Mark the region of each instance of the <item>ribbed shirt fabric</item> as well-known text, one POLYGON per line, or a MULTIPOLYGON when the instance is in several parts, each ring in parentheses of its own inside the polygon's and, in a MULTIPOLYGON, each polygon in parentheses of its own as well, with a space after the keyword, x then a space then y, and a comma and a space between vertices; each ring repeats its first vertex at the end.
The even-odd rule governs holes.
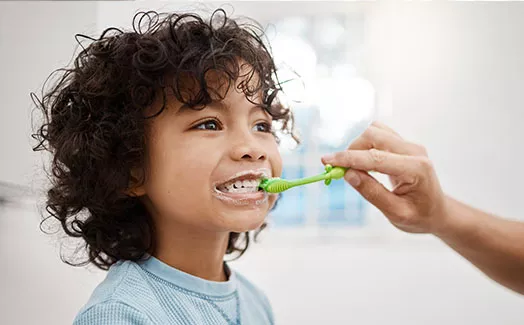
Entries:
POLYGON ((210 281, 190 275, 170 266, 151 256, 147 260, 138 262, 121 261, 111 266, 105 279, 97 286, 88 302, 80 311, 74 321, 74 325, 140 325, 144 324, 167 325, 216 325, 251 325, 274 324, 272 309, 266 295, 245 278, 225 265, 226 271, 230 274, 227 282, 210 281))

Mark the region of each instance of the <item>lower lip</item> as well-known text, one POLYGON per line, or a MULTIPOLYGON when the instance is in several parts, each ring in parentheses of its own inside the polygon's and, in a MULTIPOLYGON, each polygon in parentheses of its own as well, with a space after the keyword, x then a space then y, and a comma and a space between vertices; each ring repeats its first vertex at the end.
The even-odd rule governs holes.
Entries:
POLYGON ((265 191, 260 191, 248 193, 240 193, 222 192, 214 189, 213 193, 215 197, 222 201, 227 203, 238 206, 257 206, 266 203, 268 200, 268 195, 265 191))

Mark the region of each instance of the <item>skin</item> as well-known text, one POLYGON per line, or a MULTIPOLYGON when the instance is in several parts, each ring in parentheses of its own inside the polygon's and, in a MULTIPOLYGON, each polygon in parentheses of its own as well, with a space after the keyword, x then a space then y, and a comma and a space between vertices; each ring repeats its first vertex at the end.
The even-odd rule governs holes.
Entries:
MULTIPOLYGON (((281 176, 282 164, 275 137, 271 132, 271 116, 258 105, 252 104, 238 87, 240 79, 227 91, 224 100, 214 102, 200 110, 186 108, 168 93, 168 108, 150 122, 147 139, 148 159, 147 168, 148 172, 144 185, 134 188, 134 194, 140 196, 154 219, 156 234, 156 248, 153 255, 165 263, 186 273, 212 281, 227 281, 224 271, 223 261, 230 232, 243 232, 256 229, 261 226, 277 197, 263 192, 242 199, 221 197, 215 193, 216 184, 224 182, 240 172, 264 169, 272 176, 281 176)), ((207 82, 213 85, 213 74, 207 82)), ((252 102, 260 103, 257 98, 251 98, 252 102)))
POLYGON ((436 236, 472 263, 488 276, 506 287, 524 295, 524 223, 503 219, 468 206, 448 196, 443 192, 432 164, 424 147, 407 141, 386 125, 375 122, 356 140, 345 150, 322 158, 322 163, 352 168, 345 173, 345 180, 381 211, 396 228, 409 233, 429 233, 436 236), (367 173, 373 171, 388 174, 394 187, 391 192, 367 173))

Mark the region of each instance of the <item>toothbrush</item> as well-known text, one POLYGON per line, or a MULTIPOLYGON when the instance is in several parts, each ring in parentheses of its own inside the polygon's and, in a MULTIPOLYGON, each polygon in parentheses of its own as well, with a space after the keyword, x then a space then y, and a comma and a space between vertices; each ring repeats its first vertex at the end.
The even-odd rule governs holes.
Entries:
POLYGON ((321 174, 314 176, 293 180, 288 180, 282 179, 278 177, 272 178, 265 178, 261 180, 259 187, 266 192, 271 193, 279 193, 294 187, 324 180, 325 185, 329 185, 332 179, 338 179, 342 178, 347 170, 347 168, 339 167, 334 167, 329 164, 325 166, 325 172, 321 174))

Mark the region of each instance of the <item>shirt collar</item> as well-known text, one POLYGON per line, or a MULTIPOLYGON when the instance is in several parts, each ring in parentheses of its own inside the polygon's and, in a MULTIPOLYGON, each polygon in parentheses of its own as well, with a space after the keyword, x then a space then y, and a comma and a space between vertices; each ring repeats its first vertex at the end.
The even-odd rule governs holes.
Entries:
POLYGON ((225 262, 224 263, 225 272, 228 280, 224 282, 216 281, 212 281, 200 278, 184 272, 173 267, 152 256, 150 256, 145 260, 138 262, 141 268, 150 273, 176 286, 198 293, 210 296, 224 296, 234 293, 236 286, 236 277, 235 272, 231 270, 225 262))

